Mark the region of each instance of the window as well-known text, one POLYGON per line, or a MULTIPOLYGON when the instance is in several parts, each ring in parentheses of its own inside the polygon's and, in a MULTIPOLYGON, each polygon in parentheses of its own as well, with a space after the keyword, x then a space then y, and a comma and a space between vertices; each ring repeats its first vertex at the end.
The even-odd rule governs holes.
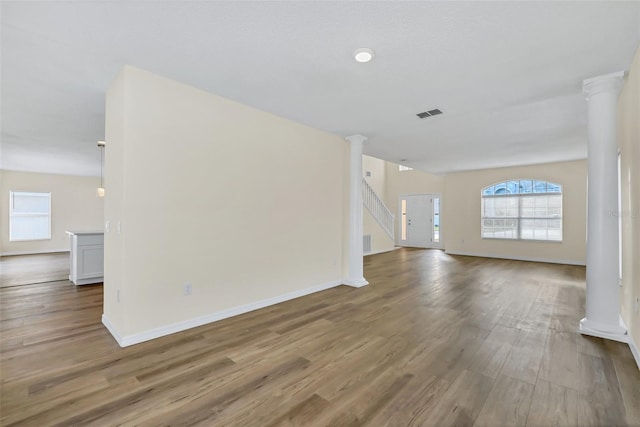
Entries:
POLYGON ((409 171, 414 169, 412 168, 407 166, 401 165, 399 165, 399 171, 409 171))
POLYGON ((14 191, 10 191, 10 241, 21 241, 51 239, 51 233, 50 214, 51 210, 51 193, 20 192, 14 191))
POLYGON ((482 204, 482 238, 557 241, 562 241, 562 186, 554 183, 532 179, 518 179, 499 183, 483 188, 481 192, 482 204))

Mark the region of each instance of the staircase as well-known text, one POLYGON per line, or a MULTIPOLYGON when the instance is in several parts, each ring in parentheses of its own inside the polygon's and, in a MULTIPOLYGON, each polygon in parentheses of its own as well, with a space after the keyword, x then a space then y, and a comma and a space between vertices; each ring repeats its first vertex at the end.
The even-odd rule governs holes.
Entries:
POLYGON ((364 178, 363 179, 363 204, 391 239, 394 239, 394 214, 390 211, 364 178))

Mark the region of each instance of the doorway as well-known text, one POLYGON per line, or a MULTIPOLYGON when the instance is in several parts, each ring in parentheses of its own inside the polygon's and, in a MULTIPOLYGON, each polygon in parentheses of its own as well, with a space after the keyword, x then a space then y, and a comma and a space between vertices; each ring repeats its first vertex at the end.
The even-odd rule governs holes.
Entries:
POLYGON ((441 202, 441 198, 439 194, 419 194, 417 195, 402 195, 399 199, 399 206, 400 210, 399 214, 400 222, 399 246, 429 248, 441 248, 442 236, 442 232, 440 224, 441 202))

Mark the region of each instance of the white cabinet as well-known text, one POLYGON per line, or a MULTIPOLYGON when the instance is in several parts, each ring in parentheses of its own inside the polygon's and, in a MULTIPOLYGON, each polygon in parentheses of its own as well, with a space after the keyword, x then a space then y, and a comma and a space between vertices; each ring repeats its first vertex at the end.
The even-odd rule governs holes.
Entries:
POLYGON ((66 231, 70 236, 70 271, 69 280, 76 285, 83 285, 103 282, 104 258, 104 236, 103 232, 82 232, 66 231))

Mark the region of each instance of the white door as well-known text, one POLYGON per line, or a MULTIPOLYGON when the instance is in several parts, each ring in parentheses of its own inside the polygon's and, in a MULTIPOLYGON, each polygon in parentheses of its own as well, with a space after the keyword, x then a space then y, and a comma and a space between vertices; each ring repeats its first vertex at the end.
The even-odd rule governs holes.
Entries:
POLYGON ((430 248, 436 248, 440 247, 441 240, 440 219, 440 196, 436 194, 425 194, 421 195, 410 195, 400 196, 400 240, 400 246, 430 248))

